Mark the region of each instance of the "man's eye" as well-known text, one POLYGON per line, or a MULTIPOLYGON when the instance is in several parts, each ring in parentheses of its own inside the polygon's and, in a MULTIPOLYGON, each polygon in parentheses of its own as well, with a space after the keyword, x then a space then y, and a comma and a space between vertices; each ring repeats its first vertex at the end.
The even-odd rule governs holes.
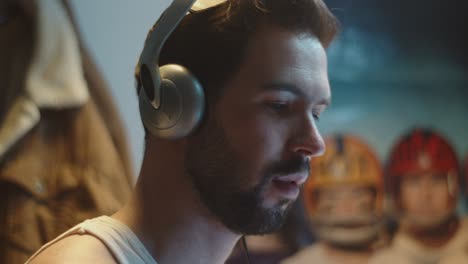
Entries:
POLYGON ((289 106, 289 104, 285 102, 276 101, 274 102, 268 102, 266 105, 272 110, 276 112, 284 112, 288 110, 289 106))

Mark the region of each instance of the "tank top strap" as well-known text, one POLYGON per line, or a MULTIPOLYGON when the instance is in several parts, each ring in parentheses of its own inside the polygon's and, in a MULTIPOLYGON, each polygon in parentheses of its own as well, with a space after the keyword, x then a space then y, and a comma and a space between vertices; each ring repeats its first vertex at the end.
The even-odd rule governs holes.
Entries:
POLYGON ((65 238, 72 235, 90 235, 100 240, 108 249, 120 264, 157 264, 157 263, 142 243, 129 227, 115 219, 108 216, 101 216, 96 218, 87 220, 73 227, 62 234, 39 249, 26 263, 27 264, 38 255, 52 245, 65 238))

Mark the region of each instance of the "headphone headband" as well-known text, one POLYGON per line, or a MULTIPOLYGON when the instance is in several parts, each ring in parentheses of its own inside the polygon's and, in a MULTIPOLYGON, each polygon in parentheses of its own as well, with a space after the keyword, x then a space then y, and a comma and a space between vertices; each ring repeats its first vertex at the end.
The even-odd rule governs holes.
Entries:
POLYGON ((159 59, 159 55, 162 48, 167 39, 188 12, 198 13, 226 2, 226 0, 174 0, 161 16, 153 32, 151 32, 146 42, 140 58, 139 66, 140 70, 140 78, 143 88, 140 92, 144 92, 155 109, 159 109, 161 105, 161 81, 158 63, 159 59))
POLYGON ((168 37, 174 30, 183 18, 195 1, 196 0, 175 0, 166 10, 162 15, 157 23, 157 25, 148 38, 140 58, 140 77, 143 88, 141 92, 145 92, 154 108, 159 109, 161 104, 160 91, 161 82, 159 68, 158 64, 160 51, 168 37), (148 96, 148 93, 153 93, 152 96, 148 96))
POLYGON ((192 6, 190 10, 190 12, 195 13, 201 12, 211 8, 222 4, 228 0, 197 0, 192 6))

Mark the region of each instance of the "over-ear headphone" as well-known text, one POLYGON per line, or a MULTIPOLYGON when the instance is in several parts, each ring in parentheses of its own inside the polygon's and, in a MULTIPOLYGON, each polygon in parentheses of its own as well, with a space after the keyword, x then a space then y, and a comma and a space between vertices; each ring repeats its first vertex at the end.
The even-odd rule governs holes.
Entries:
POLYGON ((154 29, 149 36, 139 59, 140 81, 142 88, 139 92, 139 105, 141 118, 146 129, 153 135, 161 138, 174 139, 180 138, 186 136, 196 128, 200 122, 204 113, 205 99, 203 88, 197 78, 191 74, 189 70, 180 65, 171 64, 159 67, 158 63, 161 50, 167 39, 188 12, 199 12, 218 5, 227 0, 212 0, 204 1, 186 0, 174 0, 172 4, 167 8, 158 21, 154 29))

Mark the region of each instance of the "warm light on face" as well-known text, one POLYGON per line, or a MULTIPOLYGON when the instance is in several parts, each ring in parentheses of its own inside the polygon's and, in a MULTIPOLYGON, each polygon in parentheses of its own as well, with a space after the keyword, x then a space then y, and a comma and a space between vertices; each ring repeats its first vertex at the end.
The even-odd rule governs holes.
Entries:
POLYGON ((322 154, 324 149, 324 143, 316 125, 317 118, 330 102, 331 93, 328 81, 325 49, 315 36, 305 36, 274 27, 265 27, 258 31, 246 51, 244 60, 223 88, 222 94, 211 111, 212 115, 205 122, 196 136, 192 137, 187 158, 189 171, 204 203, 230 229, 242 234, 262 234, 277 230, 281 225, 290 206, 299 195, 301 186, 306 180, 309 174, 310 157, 322 154))

